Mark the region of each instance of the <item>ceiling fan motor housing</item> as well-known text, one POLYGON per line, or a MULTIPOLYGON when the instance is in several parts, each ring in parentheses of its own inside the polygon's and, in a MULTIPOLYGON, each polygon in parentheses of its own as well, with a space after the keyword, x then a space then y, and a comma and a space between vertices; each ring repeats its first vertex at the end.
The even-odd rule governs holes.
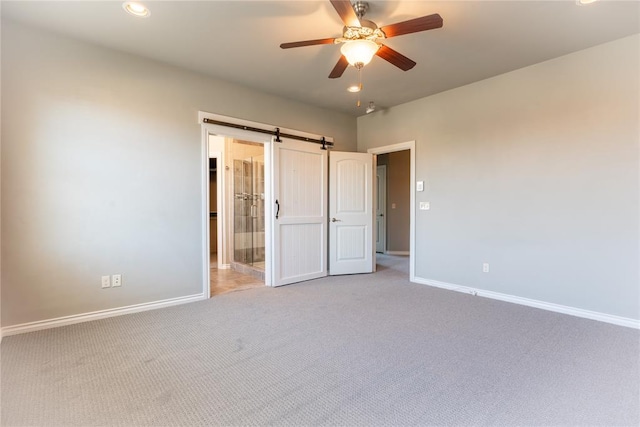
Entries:
POLYGON ((366 2, 361 1, 357 1, 352 4, 352 5, 357 16, 360 20, 361 20, 369 9, 369 4, 366 2))
POLYGON ((361 27, 344 26, 343 31, 343 37, 340 39, 336 39, 336 43, 352 40, 366 39, 374 41, 380 38, 386 38, 385 34, 378 27, 374 22, 367 20, 360 20, 361 27))

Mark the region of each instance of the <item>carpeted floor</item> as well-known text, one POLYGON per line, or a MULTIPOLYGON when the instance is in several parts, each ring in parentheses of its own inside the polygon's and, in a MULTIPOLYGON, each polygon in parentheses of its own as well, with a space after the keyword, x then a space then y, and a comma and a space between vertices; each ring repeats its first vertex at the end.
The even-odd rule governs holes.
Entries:
POLYGON ((2 426, 177 425, 575 425, 638 426, 640 422, 639 363, 640 331, 407 282, 407 258, 380 257, 381 266, 377 274, 331 277, 279 288, 261 288, 226 294, 202 302, 3 338, 1 352, 2 426))

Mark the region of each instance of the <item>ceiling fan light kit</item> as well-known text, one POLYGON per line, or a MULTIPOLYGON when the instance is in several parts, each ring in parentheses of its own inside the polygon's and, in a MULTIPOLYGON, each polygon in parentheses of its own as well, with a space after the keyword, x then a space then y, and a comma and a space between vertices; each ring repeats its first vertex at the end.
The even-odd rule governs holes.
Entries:
POLYGON ((341 52, 346 58, 349 64, 357 68, 361 68, 370 62, 380 46, 373 41, 365 39, 351 40, 343 44, 341 48, 341 52))

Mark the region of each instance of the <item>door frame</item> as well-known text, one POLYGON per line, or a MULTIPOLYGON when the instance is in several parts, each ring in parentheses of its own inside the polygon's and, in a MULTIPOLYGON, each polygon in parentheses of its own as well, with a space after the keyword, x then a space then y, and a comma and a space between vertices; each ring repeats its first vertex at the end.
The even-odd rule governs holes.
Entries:
MULTIPOLYGON (((380 187, 378 180, 376 180, 376 206, 382 197, 383 198, 382 209, 382 218, 381 220, 384 225, 383 227, 385 234, 383 237, 382 248, 382 252, 380 252, 384 254, 387 252, 386 231, 387 211, 386 206, 387 196, 386 173, 386 165, 377 165, 377 158, 376 156, 376 177, 379 176, 379 171, 382 170, 384 171, 384 191, 382 192, 380 191, 380 187)), ((374 237, 378 238, 377 233, 378 228, 377 225, 378 218, 377 209, 377 205, 376 207, 375 222, 376 231, 376 235, 374 237)), ((377 241, 376 246, 374 253, 378 253, 377 248, 377 241)))
MULTIPOLYGON (((410 150, 410 255, 409 253, 410 275, 409 280, 415 283, 415 201, 416 197, 415 192, 415 140, 405 142, 384 146, 367 149, 367 152, 375 155, 407 150, 410 150)), ((374 162, 377 168, 377 156, 374 162)))
MULTIPOLYGON (((240 121, 232 118, 203 112, 199 112, 199 122, 202 128, 203 175, 202 186, 202 229, 205 236, 203 240, 203 292, 206 298, 210 298, 210 265, 209 250, 210 246, 209 213, 209 186, 208 163, 205 159, 209 157, 209 135, 215 135, 229 138, 249 141, 263 144, 265 153, 265 199, 272 197, 266 183, 271 183, 271 159, 269 155, 271 142, 269 137, 261 133, 204 123, 202 119, 207 118, 218 120, 253 126, 253 122, 240 121)), ((271 286, 271 249, 268 243, 271 238, 271 224, 265 220, 265 286, 271 286)), ((218 210, 226 211, 226 180, 223 174, 218 174, 218 210)), ((230 258, 231 254, 226 251, 227 239, 226 233, 227 229, 224 225, 225 220, 219 221, 217 222, 218 232, 219 253, 223 250, 230 258)), ((225 161, 226 150, 219 152, 218 171, 228 166, 225 161)), ((265 218, 271 214, 270 206, 265 205, 265 218)))

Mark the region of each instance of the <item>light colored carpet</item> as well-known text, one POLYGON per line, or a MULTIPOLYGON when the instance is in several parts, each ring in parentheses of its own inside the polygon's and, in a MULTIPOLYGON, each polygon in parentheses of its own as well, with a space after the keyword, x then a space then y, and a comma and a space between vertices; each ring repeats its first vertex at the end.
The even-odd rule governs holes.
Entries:
POLYGON ((408 283, 406 258, 382 257, 378 274, 332 277, 275 289, 261 288, 227 294, 202 302, 5 338, 2 342, 2 424, 6 426, 29 425, 187 425, 579 425, 636 426, 640 423, 639 394, 639 331, 506 303, 408 283))

